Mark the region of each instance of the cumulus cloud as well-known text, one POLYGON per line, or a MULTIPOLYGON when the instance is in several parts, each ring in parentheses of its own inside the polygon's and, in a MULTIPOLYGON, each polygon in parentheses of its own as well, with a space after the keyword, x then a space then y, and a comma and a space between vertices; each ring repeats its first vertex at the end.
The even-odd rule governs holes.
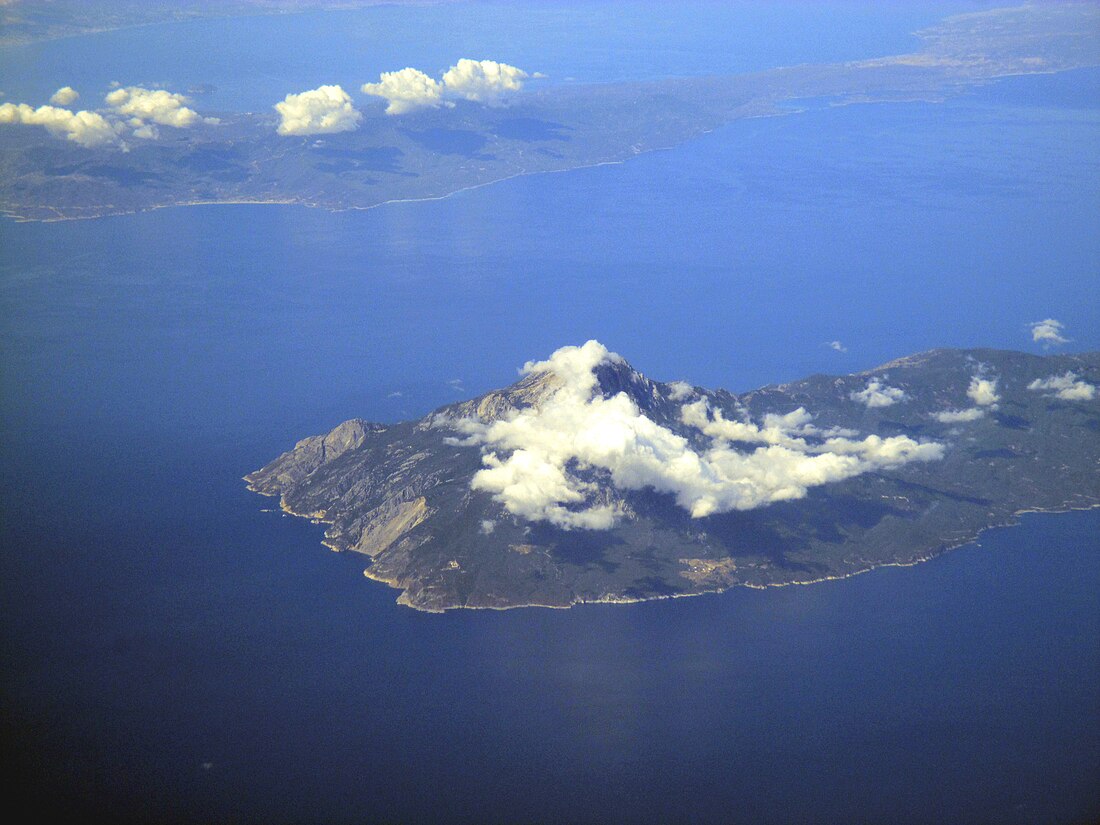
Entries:
POLYGON ((905 400, 909 397, 899 388, 891 387, 884 384, 877 378, 869 380, 867 385, 863 390, 850 393, 850 398, 863 404, 870 408, 877 408, 886 407, 905 400))
POLYGON ((938 422, 947 424, 973 422, 985 416, 985 410, 978 407, 967 408, 969 409, 957 410, 949 410, 938 412, 933 414, 933 418, 938 422))
POLYGON ((69 86, 57 90, 51 98, 51 104, 34 109, 26 104, 8 104, 0 115, 0 123, 18 123, 44 126, 53 134, 65 137, 85 147, 118 144, 124 150, 128 148, 121 138, 131 136, 138 139, 151 140, 159 136, 158 125, 185 128, 201 123, 217 124, 218 118, 203 118, 186 105, 189 98, 163 90, 151 90, 136 86, 116 88, 105 96, 107 107, 99 112, 81 111, 74 112, 63 107, 79 98, 79 94, 69 86))
POLYGON ((51 97, 49 103, 59 106, 67 107, 76 101, 79 97, 79 93, 67 85, 56 91, 51 97))
POLYGON ((490 60, 475 60, 463 58, 443 74, 440 81, 419 70, 409 67, 397 71, 381 73, 378 83, 365 83, 361 88, 362 93, 387 99, 386 115, 400 115, 419 109, 444 105, 453 106, 446 98, 470 100, 491 105, 499 103, 506 95, 519 91, 529 74, 515 66, 490 60))
POLYGON ((842 344, 839 340, 835 340, 825 343, 832 349, 838 352, 845 353, 848 351, 846 346, 842 344))
POLYGON ((650 488, 669 494, 695 518, 804 497, 809 488, 864 473, 942 457, 943 446, 902 437, 854 439, 851 431, 818 428, 804 408, 785 415, 766 415, 762 422, 728 420, 704 399, 682 406, 680 426, 693 440, 648 418, 624 391, 608 398, 597 391, 597 366, 622 362, 621 358, 593 340, 583 346, 561 348, 546 361, 526 363, 523 373, 547 374, 554 388, 539 404, 487 424, 474 418, 450 423, 467 437, 458 443, 481 446, 484 468, 473 476, 471 487, 489 492, 515 516, 534 521, 545 520, 564 528, 607 529, 623 515, 616 505, 601 497, 595 476, 605 477, 620 491, 650 488))
POLYGON ((975 375, 971 380, 966 394, 978 407, 988 407, 996 405, 1000 399, 997 390, 998 378, 986 379, 975 375))
POLYGON ((0 124, 18 124, 42 126, 52 134, 63 137, 87 148, 107 145, 119 142, 115 127, 100 114, 83 110, 76 112, 63 108, 48 105, 34 108, 26 104, 0 103, 0 124))
POLYGON ((420 70, 408 67, 401 70, 381 73, 379 83, 365 83, 361 88, 362 93, 385 98, 388 102, 386 114, 397 115, 425 107, 437 107, 442 104, 443 85, 420 70))
POLYGON ((165 90, 152 90, 136 86, 115 89, 106 95, 105 101, 116 113, 152 123, 179 128, 187 128, 194 125, 201 120, 197 112, 187 106, 189 99, 183 95, 169 92, 165 90))
POLYGON ((1033 341, 1041 344, 1046 347, 1067 343, 1069 340, 1062 335, 1064 324, 1056 319, 1049 318, 1044 320, 1031 323, 1030 327, 1033 341))
POLYGON ((499 102, 504 96, 520 90, 528 73, 514 66, 490 60, 475 60, 462 58, 442 76, 442 83, 447 94, 473 101, 491 104, 499 102))
POLYGON ((282 118, 277 130, 280 135, 304 135, 350 131, 357 127, 362 115, 353 105, 350 96, 338 85, 325 85, 315 89, 296 94, 288 94, 285 99, 274 107, 282 118))
POLYGON ((1091 400, 1096 397, 1097 390, 1095 386, 1079 379, 1076 373, 1068 371, 1062 375, 1049 377, 1044 379, 1037 379, 1028 384, 1028 390, 1044 392, 1046 395, 1064 400, 1091 400))

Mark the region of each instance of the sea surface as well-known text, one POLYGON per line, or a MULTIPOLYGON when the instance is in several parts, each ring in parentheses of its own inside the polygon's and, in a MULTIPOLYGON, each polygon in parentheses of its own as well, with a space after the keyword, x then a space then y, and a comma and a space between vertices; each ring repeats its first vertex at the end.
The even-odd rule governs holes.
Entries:
MULTIPOLYGON (((438 77, 460 58, 499 60, 542 75, 538 84, 596 83, 756 71, 793 64, 835 62, 911 52, 920 46, 914 33, 949 16, 999 5, 991 0, 908 0, 904 3, 846 2, 827 4, 806 0, 780 0, 766 4, 749 0, 689 0, 676 4, 655 0, 536 0, 525 2, 494 1, 445 4, 391 4, 357 10, 202 20, 152 25, 0 49, 0 86, 8 100, 43 104, 60 85, 72 85, 85 96, 78 105, 98 106, 110 83, 166 87, 177 93, 203 87, 195 102, 202 109, 266 112, 287 94, 337 82, 362 102, 357 89, 383 72, 411 66, 438 77)), ((377 99, 375 115, 384 107, 377 99)))
POLYGON ((933 346, 990 346, 1036 351, 1026 324, 1050 316, 1064 321, 1071 351, 1100 348, 1100 72, 1010 80, 948 103, 850 106, 736 123, 683 146, 618 165, 520 178, 439 200, 338 214, 287 206, 197 206, 82 222, 0 225, 0 561, 3 735, 11 781, 54 805, 204 822, 380 821, 763 822, 1073 822, 1100 816, 1100 511, 1023 516, 1022 524, 913 568, 885 568, 840 582, 631 605, 422 614, 393 604, 397 592, 362 577, 363 560, 321 548, 321 528, 274 511, 239 480, 298 440, 354 416, 393 422, 513 381, 522 362, 595 336, 652 377, 743 390, 816 372, 848 373, 933 346))

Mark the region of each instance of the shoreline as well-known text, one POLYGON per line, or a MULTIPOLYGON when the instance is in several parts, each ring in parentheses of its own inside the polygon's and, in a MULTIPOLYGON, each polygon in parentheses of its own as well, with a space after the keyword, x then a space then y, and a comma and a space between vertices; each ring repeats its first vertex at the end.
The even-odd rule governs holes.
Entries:
MULTIPOLYGON (((397 580, 371 574, 371 564, 364 569, 363 574, 366 578, 400 591, 395 603, 423 613, 442 614, 457 610, 487 610, 502 611, 531 608, 566 610, 585 605, 632 604, 720 594, 739 588, 764 591, 769 589, 796 586, 808 586, 828 582, 842 581, 884 568, 910 568, 932 560, 958 549, 977 543, 985 532, 1020 526, 1020 516, 1032 514, 1054 515, 1100 509, 1100 500, 1090 504, 1073 506, 1069 504, 1053 508, 1023 508, 1012 512, 1006 521, 986 526, 975 531, 973 535, 959 542, 905 561, 887 561, 842 574, 828 575, 810 579, 765 583, 735 582, 726 586, 697 591, 640 597, 619 596, 610 594, 594 599, 579 599, 568 604, 527 603, 502 605, 452 605, 441 608, 425 607, 412 602, 408 597, 409 589, 397 580)), ((282 494, 256 489, 245 475, 244 480, 249 491, 268 497, 278 497, 281 512, 294 517, 308 519, 315 524, 334 524, 333 520, 324 518, 323 514, 295 512, 286 502, 282 494)), ((327 532, 320 544, 335 553, 358 553, 349 548, 341 548, 330 542, 327 532)), ((370 555, 359 553, 370 560, 370 555)))
MULTIPOLYGON (((365 205, 340 205, 326 204, 294 197, 272 199, 254 198, 229 198, 222 200, 199 200, 157 204, 125 210, 83 215, 59 215, 55 217, 31 217, 12 208, 0 206, 0 216, 18 224, 31 223, 44 223, 48 224, 132 216, 166 209, 211 206, 249 205, 254 206, 296 206, 311 209, 320 209, 330 213, 353 212, 364 212, 396 204, 410 204, 442 201, 463 193, 521 178, 555 174, 564 174, 587 169, 621 165, 641 156, 657 152, 670 151, 737 121, 768 117, 777 117, 799 114, 806 110, 795 110, 749 115, 732 119, 712 128, 704 129, 677 142, 664 146, 638 150, 624 158, 587 162, 558 169, 524 170, 456 189, 440 195, 387 199, 365 205)), ((38 207, 56 211, 57 207, 38 207)), ((85 207, 92 210, 98 207, 85 207)))
MULTIPOLYGON (((322 209, 332 213, 370 210, 395 204, 431 202, 445 200, 459 194, 523 177, 574 172, 587 169, 624 164, 635 158, 655 152, 670 151, 737 122, 762 118, 786 117, 818 111, 811 107, 800 107, 796 104, 803 96, 753 99, 737 108, 754 110, 747 113, 733 111, 719 117, 717 123, 702 125, 669 144, 641 149, 635 144, 622 149, 621 157, 583 162, 555 169, 521 170, 438 194, 415 197, 388 198, 365 204, 325 203, 294 195, 282 197, 238 196, 221 199, 184 200, 96 212, 110 207, 98 206, 73 207, 39 206, 31 209, 55 212, 56 216, 34 217, 23 211, 26 207, 10 204, 0 205, 0 216, 16 223, 53 223, 130 216, 164 209, 203 206, 258 205, 299 206, 314 209, 322 209), (66 209, 88 210, 91 214, 67 214, 66 209)), ((947 86, 934 92, 926 90, 903 92, 901 97, 889 97, 880 91, 877 96, 841 98, 829 101, 828 108, 842 108, 850 106, 919 103, 931 106, 941 105, 958 96, 961 90, 980 87, 1006 78, 1057 74, 1097 66, 1087 63, 1077 66, 1048 69, 1023 66, 1005 68, 986 75, 961 78, 955 87, 947 86)), ((900 61, 910 54, 850 62, 844 65, 856 68, 908 65, 900 61)), ((782 71, 789 67, 774 67, 762 73, 782 71)))

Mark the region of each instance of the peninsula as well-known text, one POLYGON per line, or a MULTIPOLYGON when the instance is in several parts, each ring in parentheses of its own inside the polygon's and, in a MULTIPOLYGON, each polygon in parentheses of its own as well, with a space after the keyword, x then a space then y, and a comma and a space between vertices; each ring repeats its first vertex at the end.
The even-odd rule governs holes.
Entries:
POLYGON ((421 420, 388 425, 352 420, 302 442, 245 479, 252 491, 280 498, 283 511, 327 524, 325 545, 368 557, 367 576, 401 590, 399 602, 427 612, 458 608, 564 607, 583 602, 628 602, 751 587, 803 584, 854 575, 883 565, 912 565, 970 541, 987 528, 1010 524, 1023 511, 1059 511, 1100 506, 1100 353, 1039 356, 1000 350, 935 350, 897 360, 859 375, 822 376, 741 394, 651 380, 594 340, 524 366, 522 379, 510 387, 436 410, 421 420))
POLYGON ((349 121, 347 130, 324 133, 280 133, 277 113, 199 113, 179 108, 190 99, 160 90, 161 102, 172 102, 173 112, 151 124, 138 118, 134 130, 118 115, 154 102, 152 90, 117 90, 108 95, 116 108, 74 113, 66 109, 10 103, 0 114, 0 212, 20 220, 60 220, 120 214, 171 206, 222 203, 293 203, 335 210, 370 208, 393 201, 431 199, 518 176, 620 162, 645 152, 673 146, 738 119, 793 114, 806 107, 894 101, 943 101, 1005 76, 1055 72, 1100 65, 1100 9, 1093 4, 1038 4, 957 16, 918 33, 923 47, 914 53, 836 64, 789 66, 747 75, 671 78, 658 81, 585 85, 555 84, 553 79, 488 105, 459 98, 449 105, 383 114, 383 101, 371 97, 353 124, 351 98, 330 85, 308 94, 331 90, 349 121), (83 119, 65 128, 100 129, 94 147, 46 130, 75 117, 83 119), (126 101, 126 91, 141 93, 141 100, 126 101))

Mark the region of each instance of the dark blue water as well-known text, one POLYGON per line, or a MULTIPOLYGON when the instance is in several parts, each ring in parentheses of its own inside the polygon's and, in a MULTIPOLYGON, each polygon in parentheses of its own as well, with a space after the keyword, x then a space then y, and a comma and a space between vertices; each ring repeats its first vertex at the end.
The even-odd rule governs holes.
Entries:
POLYGON ((291 207, 208 207, 58 225, 0 223, 0 515, 4 723, 12 775, 56 804, 206 821, 945 821, 1064 822, 1100 816, 1100 540, 1100 512, 1037 517, 926 564, 821 585, 638 605, 426 615, 393 605, 395 592, 361 577, 362 562, 323 550, 318 528, 271 512, 238 479, 293 443, 353 415, 391 421, 511 380, 519 363, 595 335, 651 375, 743 389, 816 371, 846 372, 934 345, 1032 347, 1025 324, 1051 315, 1066 323, 1072 350, 1100 347, 1097 110, 1065 96, 1039 106, 1011 89, 942 106, 849 107, 734 125, 686 146, 617 166, 520 179, 435 202, 336 215, 291 207))

